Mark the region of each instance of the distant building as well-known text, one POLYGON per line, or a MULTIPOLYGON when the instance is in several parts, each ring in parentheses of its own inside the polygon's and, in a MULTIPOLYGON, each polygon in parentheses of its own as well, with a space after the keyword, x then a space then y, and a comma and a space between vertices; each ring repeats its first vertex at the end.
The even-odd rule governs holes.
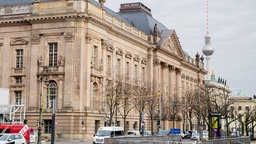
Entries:
MULTIPOLYGON (((1 0, 0 6, 0 87, 10 88, 11 102, 20 102, 26 105, 27 110, 26 117, 28 120, 28 125, 36 130, 39 115, 40 97, 40 92, 42 92, 42 99, 44 128, 43 130, 44 134, 49 136, 51 126, 51 111, 53 98, 57 99, 56 128, 56 133, 64 137, 79 138, 84 134, 86 138, 92 138, 94 134, 99 127, 104 125, 104 116, 103 105, 104 95, 103 90, 106 80, 110 79, 114 80, 117 74, 127 75, 132 79, 136 79, 157 85, 164 97, 181 99, 181 90, 195 89, 199 85, 203 85, 204 77, 207 72, 204 69, 203 59, 195 59, 191 57, 183 51, 178 37, 175 30, 171 30, 155 19, 152 15, 150 9, 141 3, 122 4, 118 13, 112 11, 104 6, 104 2, 100 0, 100 3, 93 0, 28 0, 24 1, 16 0, 1 0), (43 75, 43 82, 48 75, 49 81, 49 86, 42 82, 42 87, 40 84, 40 75, 43 75), (85 128, 81 127, 81 119, 85 119, 85 128), (48 73, 42 73, 43 69, 47 67, 49 69, 48 73)), ((127 129, 138 129, 138 113, 134 109, 130 114, 127 120, 127 129)), ((162 119, 163 123, 162 128, 167 129, 171 128, 172 122, 169 118, 162 119)), ((174 126, 182 128, 182 116, 178 115, 174 126)), ((151 126, 147 117, 145 114, 145 128, 150 130, 151 126)), ((123 121, 118 113, 117 120, 121 126, 123 121)))
MULTIPOLYGON (((254 119, 253 121, 255 121, 255 113, 256 99, 255 97, 250 97, 246 96, 241 93, 238 93, 238 95, 235 95, 230 97, 230 102, 231 100, 232 104, 230 107, 233 113, 235 121, 230 124, 230 127, 231 131, 239 131, 242 135, 242 130, 244 133, 245 136, 246 134, 246 124, 245 124, 247 117, 250 122, 252 117, 254 119), (250 115, 245 115, 248 114, 250 115)), ((252 122, 247 126, 249 132, 252 133, 252 128, 253 122, 252 122)))

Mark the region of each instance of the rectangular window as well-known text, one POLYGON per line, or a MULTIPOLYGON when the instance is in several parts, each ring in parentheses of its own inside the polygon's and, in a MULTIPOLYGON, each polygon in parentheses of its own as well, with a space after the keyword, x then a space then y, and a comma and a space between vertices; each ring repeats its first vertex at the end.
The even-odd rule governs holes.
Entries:
POLYGON ((22 77, 17 77, 15 78, 16 84, 21 84, 22 82, 22 77))
POLYGON ((57 66, 57 57, 58 49, 58 45, 55 41, 55 43, 49 43, 49 66, 57 66))
POLYGON ((249 106, 247 106, 245 107, 246 111, 249 111, 250 110, 249 106))
POLYGON ((110 73, 111 71, 111 56, 109 54, 107 57, 107 72, 110 73))
POLYGON ((240 106, 238 106, 238 110, 242 110, 242 107, 240 106))
POLYGON ((22 101, 22 92, 20 91, 15 91, 15 104, 20 105, 21 105, 22 101))
POLYGON ((93 53, 93 66, 96 67, 97 63, 98 56, 98 52, 96 51, 98 51, 98 47, 96 46, 94 46, 93 53))
POLYGON ((139 66, 135 65, 134 70, 134 76, 135 80, 138 80, 138 68, 137 67, 139 66))
POLYGON ((142 67, 142 81, 145 81, 145 67, 142 67))
POLYGON ((129 73, 130 69, 129 66, 129 62, 126 62, 126 74, 129 78, 129 73))
POLYGON ((117 59, 117 75, 120 75, 121 73, 121 60, 119 59, 117 59))
POLYGON ((52 120, 44 120, 44 125, 45 133, 51 133, 51 128, 52 120))
POLYGON ((23 66, 23 49, 17 49, 16 52, 16 68, 22 68, 23 66))

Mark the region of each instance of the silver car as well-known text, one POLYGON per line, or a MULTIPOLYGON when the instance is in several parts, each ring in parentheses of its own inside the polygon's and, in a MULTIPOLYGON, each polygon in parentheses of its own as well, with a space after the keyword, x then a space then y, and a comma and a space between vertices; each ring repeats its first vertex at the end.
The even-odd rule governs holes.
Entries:
POLYGON ((7 133, 3 133, 1 134, 0 135, 0 144, 26 144, 26 140, 21 134, 7 133))

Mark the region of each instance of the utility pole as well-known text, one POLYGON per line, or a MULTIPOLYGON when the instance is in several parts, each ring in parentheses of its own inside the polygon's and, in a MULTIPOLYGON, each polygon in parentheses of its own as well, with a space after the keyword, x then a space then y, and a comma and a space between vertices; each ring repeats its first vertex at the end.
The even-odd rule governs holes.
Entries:
POLYGON ((161 128, 161 124, 162 114, 162 96, 160 90, 157 94, 159 98, 159 117, 158 130, 161 128))

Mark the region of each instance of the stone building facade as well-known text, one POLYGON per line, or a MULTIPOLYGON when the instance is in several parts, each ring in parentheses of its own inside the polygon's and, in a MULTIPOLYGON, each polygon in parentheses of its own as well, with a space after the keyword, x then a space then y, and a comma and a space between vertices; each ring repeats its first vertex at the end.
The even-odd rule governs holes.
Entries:
MULTIPOLYGON (((104 86, 103 82, 108 78, 115 78, 116 74, 128 74, 131 79, 139 78, 144 81, 157 84, 159 90, 167 97, 176 97, 181 100, 183 92, 190 89, 194 89, 199 85, 203 85, 204 75, 208 72, 204 71, 203 58, 194 59, 182 50, 178 37, 175 31, 169 29, 152 17, 151 10, 141 3, 125 4, 121 5, 120 12, 116 13, 104 6, 104 2, 91 0, 31 0, 25 1, 13 0, 13 1, 0 1, 0 87, 10 89, 10 94, 12 103, 22 103, 26 105, 26 118, 30 127, 37 129, 37 123, 39 115, 40 97, 42 93, 42 101, 44 125, 44 134, 49 135, 51 126, 51 118, 52 98, 56 98, 57 103, 56 114, 56 133, 60 134, 64 137, 81 138, 82 134, 87 138, 91 138, 99 126, 103 126, 104 120, 104 115, 101 110, 103 105, 101 100, 105 97, 102 91, 104 86), (85 119, 85 129, 81 125, 81 119, 85 119), (45 85, 46 76, 49 80, 49 84, 45 85), (47 66, 48 72, 43 71, 47 66), (40 75, 43 79, 40 84, 40 75)), ((138 114, 133 110, 128 118, 128 128, 132 129, 134 124, 138 122, 138 114)), ((169 129, 172 121, 165 120, 162 128, 169 129)), ((175 127, 182 127, 182 122, 177 122, 175 127)), ((122 119, 118 116, 118 121, 122 124, 122 119)), ((145 118, 145 123, 148 130, 147 118, 145 118)))

